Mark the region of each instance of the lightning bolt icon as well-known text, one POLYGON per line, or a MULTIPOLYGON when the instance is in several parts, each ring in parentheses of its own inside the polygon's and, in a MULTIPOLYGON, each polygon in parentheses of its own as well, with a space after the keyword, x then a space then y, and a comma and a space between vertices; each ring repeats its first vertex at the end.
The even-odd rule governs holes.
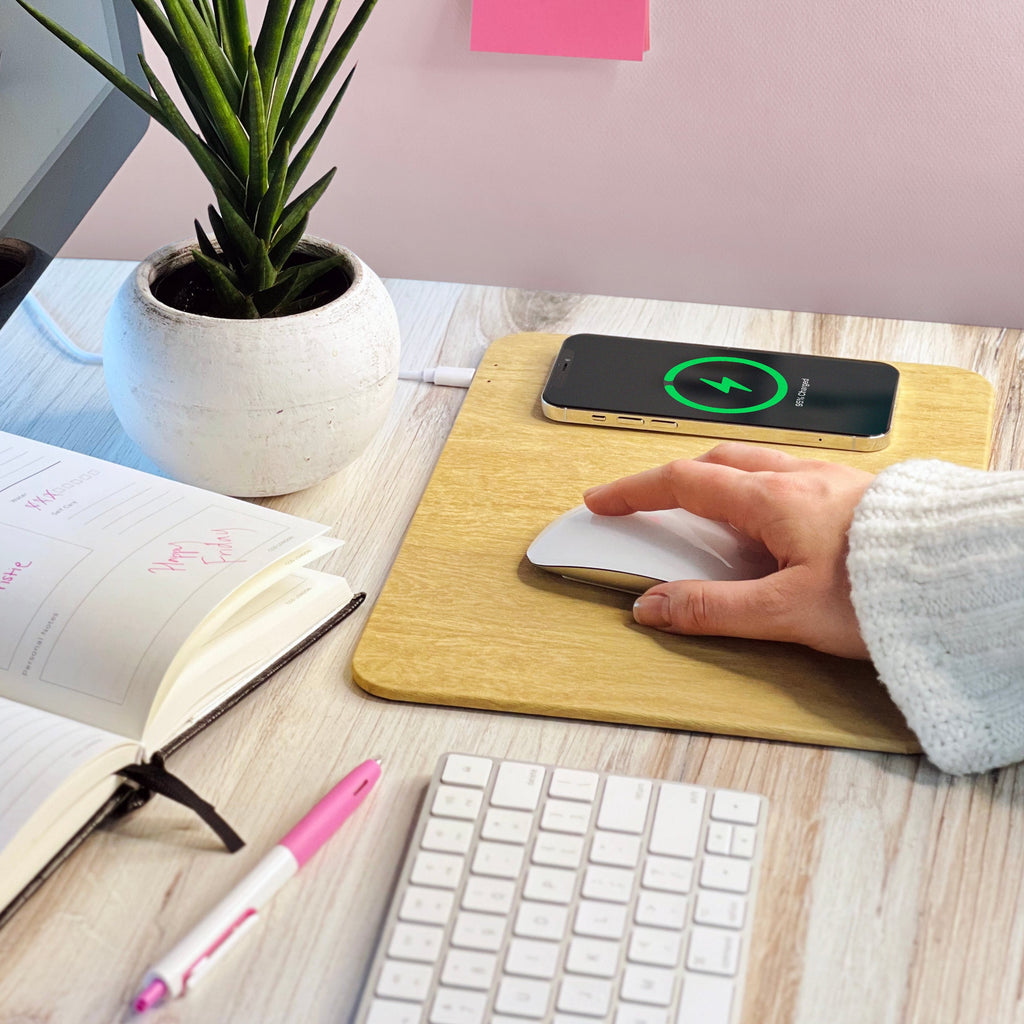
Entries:
POLYGON ((734 388, 750 393, 752 389, 735 381, 727 376, 723 376, 722 381, 715 381, 704 378, 700 378, 701 382, 706 384, 720 391, 726 395, 734 388))

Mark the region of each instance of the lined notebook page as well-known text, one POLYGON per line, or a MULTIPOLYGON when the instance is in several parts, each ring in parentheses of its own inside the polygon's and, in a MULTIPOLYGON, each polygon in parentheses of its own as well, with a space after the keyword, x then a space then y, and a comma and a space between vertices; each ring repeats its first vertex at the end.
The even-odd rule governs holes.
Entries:
MULTIPOLYGON (((28 820, 64 781, 84 765, 108 751, 127 746, 127 740, 111 733, 23 705, 0 698, 0 850, 4 849, 28 820)), ((133 760, 130 752, 121 759, 126 762, 133 760)))

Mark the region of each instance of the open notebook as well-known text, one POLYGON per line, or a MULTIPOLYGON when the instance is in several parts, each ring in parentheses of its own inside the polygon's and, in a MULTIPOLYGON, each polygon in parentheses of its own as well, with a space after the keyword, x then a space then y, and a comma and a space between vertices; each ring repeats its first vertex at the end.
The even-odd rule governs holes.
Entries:
POLYGON ((323 525, 0 431, 0 924, 64 848, 126 793, 121 770, 173 749, 360 603, 344 578, 305 567, 340 546, 323 525))

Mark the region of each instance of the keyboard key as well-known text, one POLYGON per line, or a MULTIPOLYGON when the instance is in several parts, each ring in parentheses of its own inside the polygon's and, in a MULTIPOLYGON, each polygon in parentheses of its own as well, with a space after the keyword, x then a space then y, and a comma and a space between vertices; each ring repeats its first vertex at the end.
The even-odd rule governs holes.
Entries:
POLYGON ((753 858, 756 850, 756 841, 757 831, 754 826, 734 825, 732 842, 730 851, 733 857, 753 858))
POLYGON ((514 762, 503 762, 499 767, 490 801, 492 806, 531 811, 535 810, 538 804, 545 773, 543 768, 536 765, 514 762))
POLYGON ((436 816, 469 820, 475 820, 482 804, 483 796, 482 791, 462 787, 443 785, 437 789, 431 813, 436 816))
POLYGON ((640 860, 641 840, 639 836, 613 832, 597 831, 594 836, 589 859, 593 863, 634 868, 640 860))
POLYGON ((589 898, 620 903, 626 903, 631 899, 635 874, 625 869, 598 865, 591 865, 586 868, 582 890, 582 895, 589 898))
POLYGON ((490 807, 487 811, 481 831, 482 839, 524 844, 529 840, 534 818, 529 812, 490 807))
POLYGON ((400 888, 394 895, 353 1024, 738 1024, 768 803, 753 793, 456 754, 440 758, 413 835, 422 837, 407 852, 400 888))
POLYGON ((658 1006, 668 1006, 672 1000, 676 972, 662 968, 629 964, 624 971, 621 992, 623 999, 658 1006))
POLYGON ((453 946, 484 951, 496 952, 502 947, 507 919, 504 915, 488 914, 465 910, 460 911, 456 919, 450 942, 453 946))
POLYGON ((581 900, 578 909, 573 929, 576 934, 615 939, 620 939, 625 935, 628 910, 626 905, 586 900, 581 900))
POLYGON ((541 1019, 546 1014, 551 995, 551 984, 545 981, 505 975, 500 982, 494 1006, 496 1011, 530 1019, 541 1019))
POLYGON ((398 998, 413 1001, 423 1001, 428 993, 433 975, 433 967, 422 964, 387 960, 380 974, 376 990, 378 996, 398 998))
POLYGON ((603 979, 589 978, 568 975, 563 979, 556 1004, 559 1011, 580 1014, 593 1017, 602 1017, 607 1014, 611 1003, 613 988, 611 983, 603 979))
POLYGON ((686 921, 687 900, 685 896, 663 893, 657 893, 641 890, 636 903, 635 920, 638 924, 677 930, 682 929, 686 921))
POLYGON ((537 903, 524 900, 519 906, 513 931, 517 936, 560 941, 565 934, 568 917, 568 907, 546 903, 537 903))
POLYGON ((577 876, 576 872, 564 869, 533 866, 528 870, 522 894, 526 899, 565 904, 570 902, 574 894, 577 876))
POLYGON ((643 888, 682 894, 688 893, 692 886, 694 861, 653 855, 648 855, 642 878, 643 888))
POLYGON ((588 830, 591 813, 591 808, 589 804, 565 800, 551 799, 546 802, 541 819, 540 826, 543 830, 580 835, 585 835, 588 830))
POLYGON ((549 980, 555 976, 560 952, 560 943, 524 938, 515 938, 510 942, 505 963, 505 973, 549 980))
POLYGON ((454 889, 460 884, 465 859, 462 856, 425 851, 417 853, 411 876, 411 882, 416 885, 454 889))
POLYGON ((428 822, 421 843, 423 849, 442 852, 465 854, 470 848, 474 830, 472 822, 436 817, 432 817, 428 822))
POLYGON ((696 855, 699 845, 706 791, 696 786, 666 783, 662 785, 659 792, 649 845, 649 852, 693 859, 696 855))
POLYGON ((702 864, 699 884, 704 888, 724 890, 737 893, 745 893, 749 891, 751 878, 751 862, 743 859, 708 855, 702 864))
POLYGON ((476 787, 481 789, 485 788, 489 779, 492 766, 491 760, 486 758, 456 754, 448 754, 441 777, 442 782, 476 787))
POLYGON ((429 963, 433 963, 438 960, 444 936, 444 929, 438 926, 415 924, 401 922, 396 925, 388 950, 388 956, 394 959, 402 959, 429 963))
POLYGON ((600 778, 598 774, 591 772, 566 769, 555 769, 552 773, 551 781, 549 787, 549 796, 558 798, 593 802, 596 796, 600 778))
POLYGON ((729 790, 718 790, 714 793, 711 809, 711 817, 718 820, 748 825, 757 825, 760 811, 761 798, 754 794, 729 790))
POLYGON ((653 927, 638 927, 632 931, 628 952, 628 959, 633 962, 657 966, 673 968, 679 964, 682 945, 682 932, 653 927))
POLYGON ((448 952, 441 974, 441 981, 443 985, 489 991, 493 979, 497 961, 496 954, 456 949, 452 949, 448 952))
POLYGON ((691 932, 686 964, 688 970, 725 975, 734 975, 737 969, 740 951, 740 937, 735 931, 695 925, 691 932))
POLYGON ((449 918, 454 900, 453 892, 422 888, 412 884, 405 892, 398 915, 400 920, 430 924, 445 924, 449 918))
POLYGON ((484 993, 455 989, 439 988, 429 1018, 430 1024, 483 1024, 488 996, 484 993))
POLYGON ((479 877, 471 877, 467 881, 462 900, 462 908, 505 915, 509 913, 512 907, 515 895, 515 883, 506 879, 479 877))
POLYGON ((576 869, 582 861, 584 842, 583 838, 579 836, 547 832, 539 832, 535 842, 532 857, 532 863, 576 869))
POLYGON ((702 890, 697 894, 694 912, 694 921, 697 923, 737 929, 742 928, 745 922, 746 900, 743 896, 711 890, 702 890))
POLYGON ((615 977, 618 972, 620 947, 618 942, 594 938, 576 937, 570 942, 565 964, 567 970, 573 973, 609 978, 615 977))
MULTIPOLYGON (((623 1002, 619 1005, 613 1024, 670 1024, 669 1014, 665 1009, 623 1002)), ((688 1019, 684 1020, 680 1018, 681 1024, 689 1024, 688 1019)))
POLYGON ((472 871, 474 875, 480 875, 511 879, 518 878, 524 859, 524 852, 521 847, 505 843, 496 843, 482 840, 478 845, 472 863, 472 871))
POLYGON ((683 1022, 693 1021, 702 1024, 729 1024, 734 987, 732 981, 724 978, 695 974, 684 977, 678 1017, 678 1021, 683 1022))
POLYGON ((366 1024, 420 1024, 421 1018, 420 1007, 418 1003, 401 1002, 388 999, 374 998, 370 1004, 369 1011, 366 1020, 366 1024))
POLYGON ((733 836, 733 826, 723 822, 711 821, 708 827, 705 843, 705 849, 710 853, 725 855, 730 855, 733 836))
POLYGON ((606 781, 597 821, 598 828, 631 833, 640 834, 644 831, 651 790, 651 782, 647 780, 609 776, 606 781))

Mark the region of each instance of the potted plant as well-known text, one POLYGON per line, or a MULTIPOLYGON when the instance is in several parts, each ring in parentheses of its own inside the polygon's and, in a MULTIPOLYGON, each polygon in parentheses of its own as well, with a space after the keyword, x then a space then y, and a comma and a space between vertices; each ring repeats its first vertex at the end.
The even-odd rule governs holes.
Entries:
POLYGON ((130 0, 169 62, 190 121, 143 58, 139 58, 152 95, 25 0, 16 2, 184 144, 213 190, 208 232, 195 220, 196 240, 163 248, 142 262, 121 288, 108 319, 104 340, 104 371, 112 404, 126 432, 161 469, 187 482, 237 495, 256 496, 291 492, 326 478, 358 456, 386 417, 397 377, 399 338, 396 310, 377 275, 351 251, 305 233, 311 210, 332 181, 334 168, 300 189, 303 177, 352 79, 351 70, 336 88, 335 81, 376 0, 364 0, 333 45, 329 39, 341 0, 326 0, 313 25, 315 0, 269 0, 259 31, 253 37, 243 0, 130 0))

